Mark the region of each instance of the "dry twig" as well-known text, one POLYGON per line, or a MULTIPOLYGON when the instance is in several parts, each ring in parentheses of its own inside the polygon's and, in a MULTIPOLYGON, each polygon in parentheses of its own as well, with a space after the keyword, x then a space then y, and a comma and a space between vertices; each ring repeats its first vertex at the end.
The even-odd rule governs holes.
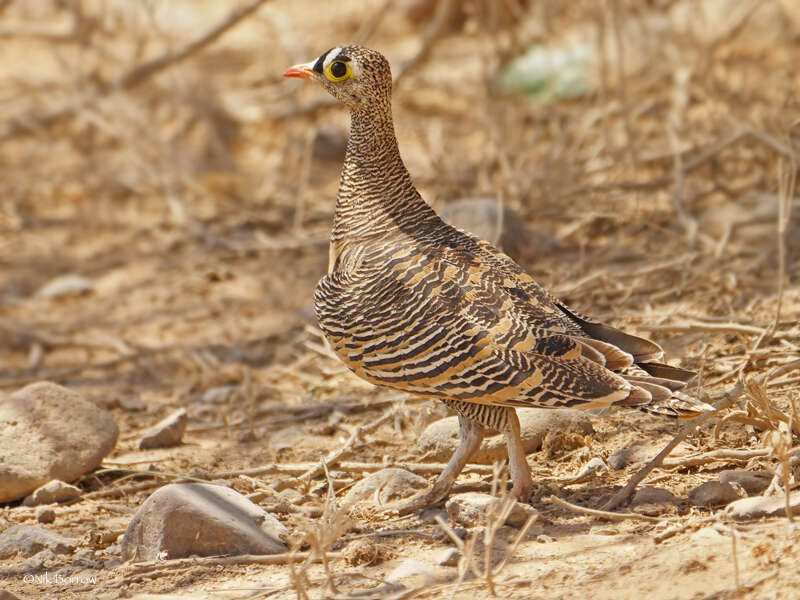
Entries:
POLYGON ((557 505, 573 512, 611 520, 625 520, 629 519, 656 522, 661 522, 665 519, 634 513, 621 513, 595 509, 573 504, 553 495, 548 497, 543 501, 557 505))

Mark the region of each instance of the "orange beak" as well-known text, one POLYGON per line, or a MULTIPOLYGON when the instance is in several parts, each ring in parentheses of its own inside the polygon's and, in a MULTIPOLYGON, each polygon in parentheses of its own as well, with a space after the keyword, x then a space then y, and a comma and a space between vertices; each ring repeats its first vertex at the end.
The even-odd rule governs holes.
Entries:
POLYGON ((284 77, 289 77, 305 79, 310 79, 313 74, 313 62, 309 63, 295 65, 286 70, 283 74, 284 77))

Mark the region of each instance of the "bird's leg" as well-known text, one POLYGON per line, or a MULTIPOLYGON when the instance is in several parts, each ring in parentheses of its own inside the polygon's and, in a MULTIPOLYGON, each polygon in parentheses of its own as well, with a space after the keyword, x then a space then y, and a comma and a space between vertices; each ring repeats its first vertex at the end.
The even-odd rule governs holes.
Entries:
MULTIPOLYGON (((434 505, 446 497, 454 482, 470 458, 480 446, 485 434, 485 428, 476 421, 459 414, 459 434, 460 442, 458 447, 431 489, 393 505, 401 515, 406 514, 434 505)), ((517 421, 517 435, 519 435, 519 425, 517 421)))
POLYGON ((506 408, 507 418, 503 433, 506 439, 509 462, 509 469, 513 484, 511 494, 522 502, 527 502, 533 493, 534 485, 521 438, 519 421, 516 412, 513 408, 506 408))

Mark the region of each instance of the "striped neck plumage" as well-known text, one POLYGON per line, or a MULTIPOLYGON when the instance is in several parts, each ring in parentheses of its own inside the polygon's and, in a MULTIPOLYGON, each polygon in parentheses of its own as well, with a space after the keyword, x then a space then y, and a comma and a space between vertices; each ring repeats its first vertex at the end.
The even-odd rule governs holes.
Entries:
POLYGON ((336 241, 345 238, 362 239, 378 237, 419 224, 420 220, 430 216, 433 212, 419 195, 401 158, 394 130, 390 106, 373 105, 351 111, 351 126, 343 169, 341 174, 333 227, 332 240, 336 241))

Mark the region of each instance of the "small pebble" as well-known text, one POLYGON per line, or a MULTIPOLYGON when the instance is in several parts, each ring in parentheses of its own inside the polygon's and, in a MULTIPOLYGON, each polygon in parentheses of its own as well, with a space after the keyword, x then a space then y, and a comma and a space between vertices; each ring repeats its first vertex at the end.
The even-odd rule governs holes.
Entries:
POLYGON ((181 408, 170 415, 146 431, 143 435, 139 442, 139 449, 148 449, 168 447, 180 444, 187 425, 187 412, 185 408, 181 408))
POLYGON ((443 550, 437 554, 436 559, 437 564, 441 566, 457 566, 459 561, 460 553, 458 549, 450 547, 443 550))
POLYGON ((53 523, 55 519, 55 513, 54 509, 48 506, 39 506, 36 511, 35 515, 38 522, 46 524, 53 523))

